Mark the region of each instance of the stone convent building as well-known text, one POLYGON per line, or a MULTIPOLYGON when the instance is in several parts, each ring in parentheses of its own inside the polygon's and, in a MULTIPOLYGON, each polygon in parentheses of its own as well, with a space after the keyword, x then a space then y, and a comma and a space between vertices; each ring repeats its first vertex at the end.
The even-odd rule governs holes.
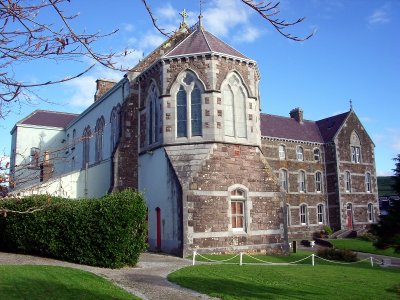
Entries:
POLYGON ((187 256, 193 250, 207 252, 238 251, 286 251, 288 238, 308 238, 328 224, 336 230, 363 228, 374 222, 378 214, 376 174, 374 160, 374 145, 354 111, 317 121, 304 120, 301 108, 292 109, 290 118, 260 113, 259 83, 260 75, 256 62, 231 47, 204 29, 200 23, 190 29, 184 22, 177 32, 134 67, 118 83, 98 79, 95 102, 80 115, 38 110, 17 123, 12 130, 12 153, 11 158, 14 192, 22 194, 49 193, 71 198, 95 197, 127 188, 133 188, 143 192, 148 208, 148 238, 150 249, 187 256))

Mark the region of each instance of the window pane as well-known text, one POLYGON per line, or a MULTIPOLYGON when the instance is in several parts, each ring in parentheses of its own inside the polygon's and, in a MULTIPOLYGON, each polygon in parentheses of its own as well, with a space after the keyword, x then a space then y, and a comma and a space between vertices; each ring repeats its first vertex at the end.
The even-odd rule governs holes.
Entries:
POLYGON ((236 219, 236 227, 239 228, 243 228, 243 217, 238 216, 236 219))
POLYGON ((237 216, 232 216, 231 221, 232 219, 231 223, 232 221, 232 228, 237 228, 236 217, 237 216))
POLYGON ((237 95, 235 95, 235 119, 237 134, 238 137, 246 137, 247 135, 246 122, 245 111, 246 113, 245 104, 245 96, 242 90, 243 89, 239 89, 237 95))
POLYGON ((153 142, 153 106, 154 104, 152 100, 149 104, 149 114, 148 131, 148 136, 149 134, 148 140, 149 144, 152 144, 153 142))
POLYGON ((243 203, 239 202, 236 202, 236 213, 239 215, 243 215, 243 203))
POLYGON ((187 137, 187 99, 186 92, 183 87, 182 85, 177 95, 177 136, 180 137, 187 137))
POLYGON ((233 94, 231 90, 227 87, 225 87, 223 91, 223 97, 224 109, 224 113, 223 118, 224 116, 224 127, 225 135, 230 136, 234 136, 234 117, 233 112, 234 114, 233 107, 233 94))
POLYGON ((196 86, 195 86, 191 94, 191 118, 192 132, 192 136, 201 136, 202 134, 202 117, 201 100, 201 96, 200 89, 196 86))
POLYGON ((232 202, 231 205, 231 211, 232 215, 236 214, 236 202, 232 202))

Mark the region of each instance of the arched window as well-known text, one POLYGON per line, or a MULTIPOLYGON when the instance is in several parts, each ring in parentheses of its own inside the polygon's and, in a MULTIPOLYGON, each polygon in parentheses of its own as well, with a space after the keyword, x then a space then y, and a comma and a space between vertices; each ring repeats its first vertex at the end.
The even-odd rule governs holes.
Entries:
POLYGON ((346 171, 345 174, 345 186, 346 192, 351 192, 351 176, 350 172, 346 171))
POLYGON ((308 221, 308 211, 307 206, 306 204, 302 204, 301 206, 300 204, 300 221, 301 225, 307 225, 308 221))
POLYGON ((299 171, 298 176, 298 186, 299 192, 306 192, 306 176, 304 171, 299 171))
POLYGON ((317 148, 315 148, 314 151, 314 160, 317 162, 321 161, 320 160, 320 150, 317 148))
POLYGON ((302 161, 304 160, 304 151, 302 147, 301 146, 297 146, 296 149, 296 156, 297 160, 302 161))
POLYGON ((350 139, 351 157, 351 161, 354 163, 361 163, 361 145, 360 140, 356 132, 352 132, 350 139))
POLYGON ((371 203, 369 203, 367 208, 368 218, 368 222, 373 222, 374 220, 374 215, 373 204, 371 203))
POLYGON ((324 218, 325 220, 324 214, 325 216, 324 211, 324 205, 322 204, 318 204, 317 207, 317 220, 318 224, 324 224, 324 218))
POLYGON ((103 140, 105 121, 103 115, 101 118, 97 119, 95 130, 96 137, 95 154, 95 161, 98 162, 102 160, 103 158, 103 140))
POLYGON ((76 129, 73 129, 72 136, 72 146, 71 150, 73 151, 75 150, 76 142, 76 129))
POLYGON ((111 152, 113 152, 119 140, 120 134, 120 105, 118 104, 117 106, 113 107, 110 118, 111 130, 111 152))
POLYGON ((240 189, 236 189, 232 191, 231 191, 230 195, 231 215, 231 222, 232 230, 237 231, 245 231, 246 222, 245 217, 245 206, 246 196, 244 191, 240 189))
POLYGON ((287 170, 283 169, 282 168, 279 172, 279 177, 282 189, 284 189, 287 193, 288 191, 288 174, 287 170))
POLYGON ((369 194, 372 190, 371 185, 371 175, 370 173, 366 173, 365 176, 365 182, 366 190, 369 194))
POLYGON ((180 83, 179 89, 176 95, 177 133, 177 137, 185 137, 202 136, 202 97, 201 97, 203 89, 201 84, 194 74, 188 71, 177 78, 180 83))
POLYGON ((246 95, 244 87, 239 78, 236 74, 231 74, 230 78, 227 81, 224 85, 222 89, 222 96, 224 112, 223 116, 224 118, 224 131, 226 136, 244 138, 247 136, 246 115, 246 95))
POLYGON ((281 160, 285 160, 286 158, 286 150, 284 145, 279 145, 279 159, 281 160))
POLYGON ((82 167, 85 168, 88 163, 89 165, 90 159, 90 141, 91 135, 92 135, 90 126, 89 125, 84 129, 82 137, 83 144, 82 163, 82 167))
POLYGON ((159 141, 160 121, 160 109, 159 98, 157 88, 153 82, 149 90, 147 98, 147 104, 148 108, 147 113, 147 120, 148 144, 150 145, 159 141))
POLYGON ((315 173, 315 191, 318 192, 322 192, 322 173, 318 171, 318 172, 315 173))

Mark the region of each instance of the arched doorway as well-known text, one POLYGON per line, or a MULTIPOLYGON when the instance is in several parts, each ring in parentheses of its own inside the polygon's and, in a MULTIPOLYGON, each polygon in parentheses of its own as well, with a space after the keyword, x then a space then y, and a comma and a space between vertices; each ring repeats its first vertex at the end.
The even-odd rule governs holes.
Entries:
POLYGON ((353 216, 352 205, 353 204, 349 203, 347 205, 347 228, 349 229, 353 229, 353 216))
POLYGON ((156 209, 156 246, 157 250, 161 250, 161 210, 158 206, 156 209))

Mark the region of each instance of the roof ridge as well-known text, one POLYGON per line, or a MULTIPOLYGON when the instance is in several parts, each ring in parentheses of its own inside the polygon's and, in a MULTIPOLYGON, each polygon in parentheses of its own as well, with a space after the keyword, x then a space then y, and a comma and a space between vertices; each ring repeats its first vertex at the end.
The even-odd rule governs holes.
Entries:
MULTIPOLYGON (((173 47, 167 52, 162 55, 161 57, 165 57, 169 55, 173 50, 177 48, 183 43, 198 30, 195 30, 188 35, 181 41, 173 47)), ((156 50, 158 49, 158 48, 162 46, 160 45, 156 50)), ((154 53, 155 51, 155 50, 153 51, 154 53)))
POLYGON ((200 29, 200 27, 199 26, 197 30, 199 30, 199 28, 201 32, 205 40, 207 45, 210 50, 210 51, 214 51, 213 50, 211 47, 211 45, 210 45, 204 32, 202 29, 200 29))
MULTIPOLYGON (((297 121, 290 117, 283 116, 279 115, 270 114, 266 113, 259 113, 262 115, 266 116, 270 116, 277 117, 289 120, 293 120, 297 122, 297 121)), ((312 123, 316 123, 316 121, 307 119, 303 119, 303 121, 312 123)))
POLYGON ((229 47, 236 51, 244 57, 242 58, 249 59, 251 58, 249 58, 240 51, 238 50, 234 47, 227 43, 223 40, 217 37, 208 31, 207 30, 203 30, 209 34, 213 37, 217 39, 229 47))

